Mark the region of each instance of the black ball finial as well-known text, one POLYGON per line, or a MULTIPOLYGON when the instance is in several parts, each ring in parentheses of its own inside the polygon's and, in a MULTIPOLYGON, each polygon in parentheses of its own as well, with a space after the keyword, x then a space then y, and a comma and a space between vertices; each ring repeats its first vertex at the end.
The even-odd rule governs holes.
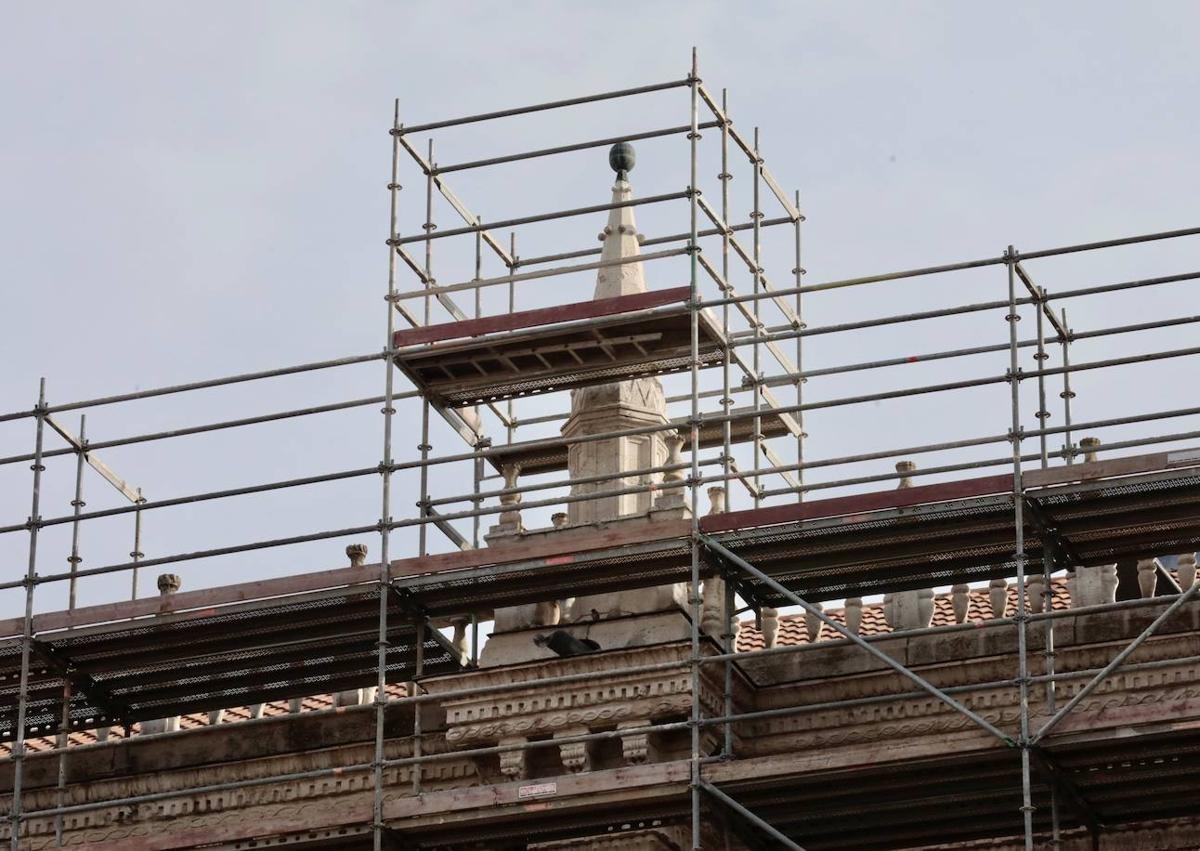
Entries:
POLYGON ((633 146, 627 142, 619 142, 610 149, 609 156, 609 162, 611 167, 617 174, 618 179, 626 179, 630 171, 635 167, 636 157, 633 146))

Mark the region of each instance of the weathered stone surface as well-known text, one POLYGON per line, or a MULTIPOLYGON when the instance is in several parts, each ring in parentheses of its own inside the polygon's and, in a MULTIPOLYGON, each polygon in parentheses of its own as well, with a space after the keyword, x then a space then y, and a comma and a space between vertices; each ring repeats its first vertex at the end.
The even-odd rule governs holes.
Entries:
MULTIPOLYGON (((570 601, 502 608, 495 613, 495 633, 484 647, 479 661, 486 667, 521 660, 520 649, 528 650, 523 659, 543 658, 544 654, 527 649, 521 640, 502 640, 504 634, 530 627, 591 622, 688 608, 686 586, 679 584, 624 592, 579 596, 570 601)), ((568 468, 572 497, 581 497, 664 482, 661 473, 620 474, 678 463, 681 438, 669 430, 650 433, 574 443, 568 447, 568 468)), ((659 379, 649 377, 572 389, 570 415, 562 427, 563 436, 573 438, 668 424, 665 399, 659 379)), ((649 488, 635 492, 575 500, 568 502, 565 523, 555 522, 555 529, 600 524, 631 516, 671 519, 688 516, 682 475, 677 472, 667 475, 665 489, 657 494, 649 488)), ((602 237, 601 263, 612 263, 599 269, 593 298, 604 299, 646 292, 643 265, 640 261, 620 262, 641 255, 632 206, 611 209, 602 237)), ((501 501, 509 508, 486 536, 490 547, 521 536, 524 530, 517 511, 518 495, 505 495, 501 501)), ((626 634, 613 640, 611 646, 626 647, 641 641, 647 630, 631 621, 621 622, 626 634)), ((614 204, 633 198, 629 181, 618 179, 611 194, 614 204)), ((505 487, 515 486, 517 471, 506 467, 505 487)))

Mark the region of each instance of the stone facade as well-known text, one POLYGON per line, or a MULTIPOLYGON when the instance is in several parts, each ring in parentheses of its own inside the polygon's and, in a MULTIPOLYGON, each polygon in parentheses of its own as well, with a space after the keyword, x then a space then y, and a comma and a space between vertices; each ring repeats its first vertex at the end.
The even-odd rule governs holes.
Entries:
MULTIPOLYGON (((454 824, 487 823, 538 807, 569 820, 608 806, 630 806, 662 797, 686 805, 690 747, 687 720, 692 700, 688 641, 678 641, 429 679, 424 685, 433 698, 422 706, 422 753, 445 755, 422 768, 422 793, 414 797, 411 766, 389 767, 385 773, 385 817, 404 830, 434 837, 454 824), (537 688, 538 679, 567 676, 569 683, 537 688), (437 697, 467 687, 483 694, 437 697), (481 756, 476 750, 497 746, 510 749, 481 756), (595 742, 577 741, 583 734, 601 734, 595 742)), ((69 805, 155 792, 166 797, 134 806, 117 804, 68 816, 64 825, 65 847, 144 851, 276 837, 291 844, 305 837, 369 837, 363 819, 372 798, 370 771, 350 771, 308 780, 296 774, 326 767, 370 764, 372 757, 373 708, 364 706, 252 722, 122 740, 72 750, 63 802, 69 805), (187 790, 233 780, 262 781, 256 786, 206 793, 187 790)), ((782 655, 746 654, 734 671, 736 711, 785 713, 738 722, 733 740, 735 759, 709 765, 709 778, 723 784, 772 783, 780 791, 814 778, 952 756, 968 765, 1008 753, 1003 744, 930 695, 913 695, 913 684, 845 642, 825 640, 782 655), (829 702, 849 700, 859 704, 832 709, 829 702)), ((1055 734, 1069 740, 1120 741, 1139 728, 1188 730, 1200 717, 1200 604, 1193 603, 1135 652, 1128 662, 1144 667, 1115 672, 1064 721, 1055 734)), ((972 629, 878 639, 880 648, 943 689, 985 684, 959 699, 1003 730, 1015 730, 1019 696, 1012 678, 1016 636, 1011 624, 981 624, 972 629)), ((1095 671, 1163 609, 1162 605, 1145 610, 1094 610, 1064 616, 1057 627, 1056 668, 1063 673, 1095 671)), ((618 821, 608 832, 582 832, 578 838, 453 847, 597 849, 688 848, 683 825, 618 821)), ((1196 823, 1184 821, 1115 826, 1100 847, 1171 851, 1195 848, 1196 823)), ((28 758, 26 809, 47 809, 57 805, 57 757, 47 752, 28 758)), ((387 758, 412 755, 412 703, 395 702, 387 709, 387 758)), ((722 665, 707 665, 699 697, 706 717, 723 715, 722 665)), ((54 847, 54 819, 32 819, 22 848, 54 847)), ((709 725, 701 738, 704 756, 721 754, 722 731, 709 725)), ((1035 725, 1049 717, 1042 687, 1029 692, 1035 725)), ((1041 673, 1041 630, 1030 629, 1032 675, 1041 673)), ((706 823, 705 848, 725 848, 720 826, 706 823)), ((1057 694, 1060 707, 1087 679, 1061 682, 1057 694)), ((944 847, 1016 848, 1009 841, 944 847)), ((1065 848, 1086 847, 1068 834, 1065 848)), ((720 652, 705 638, 705 653, 720 652)))

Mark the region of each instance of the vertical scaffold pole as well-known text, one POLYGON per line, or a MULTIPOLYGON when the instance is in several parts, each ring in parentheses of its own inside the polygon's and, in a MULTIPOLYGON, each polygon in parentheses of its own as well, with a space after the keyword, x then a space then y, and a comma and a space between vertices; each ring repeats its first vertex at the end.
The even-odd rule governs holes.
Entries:
MULTIPOLYGON (((432 239, 428 238, 436 228, 433 218, 434 169, 435 169, 433 140, 429 138, 427 148, 427 161, 430 169, 426 177, 426 198, 424 230, 427 238, 424 244, 424 269, 427 290, 434 285, 432 269, 432 239)), ((429 467, 427 463, 431 449, 429 432, 430 428, 430 405, 428 397, 422 396, 422 415, 421 440, 418 449, 422 463, 419 475, 419 515, 423 520, 428 517, 428 483, 429 467)), ((428 523, 423 522, 418 525, 418 539, 419 553, 422 557, 427 554, 428 533, 428 523)), ((423 323, 427 326, 432 324, 432 295, 427 291, 424 297, 423 323)))
MULTIPOLYGON (((482 480, 484 472, 484 460, 480 457, 476 457, 473 463, 473 490, 474 498, 472 502, 472 507, 475 512, 479 512, 482 507, 482 500, 479 496, 482 486, 482 480)), ((482 277, 482 232, 475 232, 474 280, 479 281, 482 277)), ((477 513, 472 519, 472 546, 477 550, 480 546, 481 522, 483 517, 477 513)), ((474 291, 475 300, 474 311, 474 318, 479 319, 482 315, 482 287, 476 287, 474 291)), ((481 451, 485 446, 478 438, 472 448, 477 452, 481 451)), ((476 422, 481 424, 482 418, 478 414, 480 408, 476 408, 477 415, 476 422)), ((480 425, 480 430, 476 432, 477 439, 482 428, 480 425)))
MULTIPOLYGON (((134 526, 133 547, 130 556, 133 566, 131 573, 131 599, 137 599, 139 574, 138 562, 145 556, 141 546, 142 530, 142 512, 140 508, 134 512, 134 526)), ((137 503, 138 507, 146 501, 142 494, 141 488, 137 488, 137 503)))
MULTIPOLYGON (((76 573, 82 560, 79 554, 80 530, 81 524, 79 516, 85 504, 82 491, 83 473, 87 450, 86 429, 86 415, 81 415, 78 436, 74 491, 71 503, 73 514, 71 537, 71 553, 68 559, 70 576, 68 594, 68 610, 76 609, 77 578, 76 573)), ((71 684, 69 680, 64 682, 62 706, 58 735, 57 806, 62 807, 65 800, 66 774, 70 729, 70 706, 72 698, 71 684)), ((63 847, 64 817, 60 814, 55 817, 55 846, 63 847)))
MULTIPOLYGON (((731 234, 729 230, 729 183, 732 179, 728 163, 729 120, 727 90, 722 89, 722 101, 721 172, 719 176, 721 183, 721 215, 726 227, 722 235, 722 259, 721 272, 723 285, 722 297, 729 297, 733 295, 729 287, 730 276, 729 257, 731 234)), ((731 306, 726 302, 722 307, 722 336, 725 343, 722 364, 722 410, 725 415, 731 414, 733 403, 730 380, 732 348, 728 345, 730 333, 729 323, 731 306)), ((732 455, 732 420, 726 420, 723 425, 722 456, 723 487, 725 492, 725 506, 730 507, 733 462, 732 455)))
POLYGON ((1076 455, 1071 431, 1072 419, 1072 401, 1076 395, 1071 388, 1070 377, 1070 354, 1071 330, 1067 322, 1066 308, 1062 308, 1060 315, 1062 327, 1067 333, 1061 343, 1061 355, 1063 374, 1063 389, 1060 394, 1063 401, 1064 425, 1064 452, 1067 464, 1072 464, 1076 455))
MULTIPOLYGON (((422 787, 422 764, 420 760, 422 753, 422 743, 421 714, 422 704, 414 702, 414 730, 412 755, 417 759, 412 765, 412 790, 414 795, 420 795, 422 787)), ((419 689, 419 682, 424 672, 424 648, 427 626, 425 618, 422 616, 416 624, 415 634, 414 697, 419 689)))
POLYGON ((1042 469, 1048 468, 1048 439, 1044 431, 1047 425, 1050 414, 1046 406, 1046 378, 1042 373, 1046 361, 1049 357, 1045 350, 1044 312, 1045 308, 1044 296, 1046 292, 1038 286, 1035 304, 1036 322, 1037 351, 1034 356, 1039 374, 1037 375, 1039 404, 1036 414, 1039 430, 1039 444, 1040 464, 1042 469))
MULTIPOLYGON (((1046 709, 1051 718, 1056 711, 1055 653, 1054 618, 1047 618, 1045 622, 1044 653, 1044 668, 1045 682, 1044 699, 1046 709)), ((1053 587, 1051 583, 1057 554, 1056 543, 1050 535, 1044 542, 1043 565, 1044 611, 1049 612, 1053 609, 1053 587)), ((1061 846, 1058 796, 1056 786, 1052 783, 1050 787, 1051 829, 1051 848, 1057 851, 1061 846)))
MULTIPOLYGON (((721 161, 721 172, 718 177, 721 187, 721 217, 726 229, 722 233, 721 277, 723 282, 722 297, 733 296, 730 286, 729 256, 731 233, 729 229, 729 183, 732 179, 728 158, 729 134, 729 119, 727 90, 722 88, 721 161)), ((725 576, 722 581, 723 590, 721 631, 723 650, 727 655, 733 653, 735 638, 733 623, 735 604, 734 596, 736 585, 731 576, 725 576)), ((727 419, 723 424, 721 461, 723 474, 724 504, 728 511, 730 503, 732 478, 732 421, 727 419)), ((734 402, 730 385, 731 355, 732 349, 725 345, 722 362, 722 413, 729 415, 734 402)), ((727 659, 723 666, 724 691, 723 696, 723 712, 727 719, 733 715, 732 691, 733 659, 727 659)), ((733 726, 727 720, 723 726, 723 754, 726 759, 732 758, 733 726)), ((731 304, 722 304, 722 338, 727 345, 730 334, 729 324, 731 304)))
POLYGON ((1014 524, 1017 611, 1016 622, 1018 634, 1018 674, 1020 729, 1019 745, 1021 753, 1022 807, 1024 826, 1024 843, 1026 851, 1033 851, 1033 812, 1030 769, 1029 698, 1027 647, 1027 621, 1024 537, 1024 517, 1021 447, 1020 382, 1017 323, 1020 317, 1017 311, 1015 273, 1016 253, 1011 244, 1005 253, 1007 272, 1009 306, 1008 312, 1010 365, 1008 378, 1011 391, 1011 419, 1010 440, 1012 448, 1013 479, 1014 524))
POLYGON ((373 851, 383 851, 383 787, 385 710, 387 701, 386 680, 388 641, 388 601, 390 577, 389 567, 391 455, 392 431, 394 408, 393 340, 395 328, 396 261, 398 178, 400 125, 398 99, 395 99, 393 117, 391 179, 389 183, 390 206, 387 317, 386 325, 385 360, 384 421, 382 455, 380 470, 382 483, 381 494, 379 601, 377 649, 377 675, 375 699, 375 747, 373 771, 374 791, 372 822, 373 851))
POLYGON ((700 541, 698 483, 700 476, 699 453, 699 338, 698 325, 700 305, 698 270, 698 189, 697 174, 699 134, 698 123, 699 81, 697 52, 693 46, 690 79, 690 163, 689 196, 690 219, 689 248, 690 367, 691 411, 689 424, 691 433, 691 570, 689 588, 689 601, 691 620, 691 764, 690 768, 691 844, 693 851, 701 851, 701 774, 700 731, 701 713, 700 690, 700 541))
MULTIPOLYGON (((755 337, 752 350, 753 386, 753 464, 756 471, 762 469, 762 427, 760 413, 762 397, 761 338, 764 334, 761 312, 762 298, 754 298, 753 303, 754 333, 755 337)), ((763 162, 759 147, 759 127, 754 128, 754 150, 753 209, 751 215, 753 223, 753 293, 758 297, 762 289, 761 230, 762 215, 760 200, 763 162)), ((756 473, 752 480, 754 489, 753 504, 756 509, 760 506, 762 485, 760 476, 756 473)))
MULTIPOLYGON (((70 730, 70 711, 72 696, 71 683, 69 679, 64 679, 59 727, 56 743, 58 751, 56 806, 61 808, 65 802, 66 774, 66 764, 68 751, 70 730)), ((55 847, 63 847, 64 815, 60 813, 55 816, 54 822, 55 836, 55 847)))
MULTIPOLYGON (((794 251, 795 265, 793 270, 794 284, 797 290, 794 300, 796 319, 795 359, 796 363, 795 398, 798 409, 803 404, 803 386, 806 380, 803 376, 803 337, 801 333, 804 329, 802 295, 799 291, 805 272, 802 265, 802 223, 804 218, 800 211, 800 194, 797 189, 794 197, 797 216, 794 225, 794 251)), ((805 439, 806 439, 804 414, 803 410, 797 410, 795 417, 798 431, 797 438, 797 468, 796 472, 797 500, 803 502, 805 493, 804 488, 805 439)))
POLYGON ((39 514, 40 505, 43 444, 46 412, 45 378, 39 381, 39 394, 36 413, 35 448, 32 468, 33 472, 27 571, 25 581, 25 604, 21 648, 21 659, 16 726, 10 757, 13 763, 12 797, 10 810, 12 851, 19 851, 22 799, 23 768, 25 756, 25 733, 29 686, 30 663, 38 536, 41 522, 39 514))
MULTIPOLYGON (((512 443, 516 440, 515 427, 515 402, 514 398, 508 398, 506 405, 506 443, 512 443)), ((509 273, 510 279, 517 271, 519 258, 517 252, 517 235, 515 231, 511 231, 509 241, 509 255, 513 264, 509 267, 509 273)), ((507 287, 507 312, 511 315, 515 310, 515 282, 510 280, 507 287)))
POLYGON ((71 539, 71 553, 68 559, 70 575, 68 597, 68 610, 74 610, 76 606, 78 567, 82 560, 79 554, 80 522, 79 515, 86 504, 83 499, 82 487, 83 483, 83 469, 85 464, 87 447, 86 432, 86 415, 81 415, 78 438, 78 449, 76 455, 76 462, 74 496, 71 504, 73 512, 71 539))

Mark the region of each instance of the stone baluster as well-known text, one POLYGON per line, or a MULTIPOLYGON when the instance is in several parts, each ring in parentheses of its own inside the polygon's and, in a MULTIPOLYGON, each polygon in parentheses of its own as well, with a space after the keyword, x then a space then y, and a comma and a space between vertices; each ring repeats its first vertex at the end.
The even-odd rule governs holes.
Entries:
POLYGON ((1139 560, 1137 564, 1137 574, 1139 589, 1143 598, 1149 598, 1155 596, 1157 587, 1158 575, 1161 565, 1157 558, 1139 560))
POLYGON ((1102 597, 1101 603, 1106 604, 1110 604, 1115 602, 1117 588, 1119 581, 1116 564, 1111 564, 1092 569, 1099 571, 1102 597))
POLYGON ((217 725, 223 722, 225 713, 225 709, 217 709, 215 710, 210 710, 208 714, 208 721, 209 725, 217 725))
POLYGON ((1182 591, 1187 591, 1196 582, 1197 568, 1197 560, 1196 553, 1186 553, 1178 556, 1177 567, 1178 582, 1182 591))
POLYGON ((1100 439, 1095 437, 1085 437, 1080 440, 1079 446, 1084 453, 1084 463, 1095 463, 1098 459, 1097 454, 1101 444, 1100 439))
MULTIPOLYGON (((719 639, 726 630, 723 626, 723 618, 725 587, 725 580, 717 575, 704 580, 702 592, 701 628, 704 633, 719 639)), ((723 513, 725 509, 725 489, 721 486, 709 487, 707 491, 710 503, 709 515, 723 513)), ((674 445, 669 441, 669 447, 674 445)))
MULTIPOLYGON (((809 643, 815 643, 820 640, 820 633, 822 622, 820 618, 813 612, 806 611, 805 618, 807 636, 809 643)), ((823 611, 823 605, 819 601, 811 604, 813 608, 819 611, 823 611)))
POLYGON ((470 623, 470 618, 458 618, 451 622, 453 630, 452 635, 451 644, 458 656, 461 664, 467 664, 470 657, 470 651, 467 638, 467 628, 470 623))
POLYGON ((970 590, 969 585, 960 583, 952 586, 951 593, 951 599, 954 618, 956 623, 960 624, 966 622, 968 616, 970 604, 970 590))
POLYGON ((988 592, 989 600, 991 606, 993 618, 1000 618, 1004 617, 1007 606, 1007 581, 1002 578, 990 579, 988 592))
POLYGON ((901 474, 897 487, 899 489, 906 489, 913 485, 911 474, 916 471, 917 465, 912 460, 902 460, 895 464, 896 471, 901 474))
MULTIPOLYGON (((686 472, 682 469, 671 469, 662 474, 662 491, 654 500, 653 507, 654 511, 673 510, 682 510, 687 508, 683 484, 686 472)), ((674 466, 683 464, 681 453, 685 440, 678 430, 667 433, 663 438, 667 456, 663 466, 674 466)))
MULTIPOLYGON (((171 604, 171 597, 181 588, 181 578, 175 574, 160 574, 157 579, 157 586, 160 592, 160 611, 165 612, 170 610, 171 604)), ((180 716, 174 716, 166 718, 141 721, 140 731, 144 735, 177 731, 180 726, 180 716)))
POLYGON ((845 600, 844 609, 846 626, 849 631, 854 634, 859 634, 861 630, 863 603, 862 597, 852 597, 845 600))
MULTIPOLYGON (((499 538, 518 535, 523 531, 523 524, 519 508, 522 496, 520 493, 502 493, 498 499, 503 510, 499 514, 498 523, 490 528, 487 535, 489 541, 499 538)), ((517 487, 521 468, 517 463, 502 464, 501 471, 505 490, 510 490, 517 487)))
POLYGON ((290 713, 296 714, 301 712, 303 708, 303 702, 304 698, 300 697, 289 698, 288 708, 290 713))
POLYGON ((772 607, 763 607, 761 610, 761 625, 765 648, 775 648, 778 635, 779 623, 778 610, 772 607))
POLYGON ((1044 574, 1036 573, 1028 576, 1026 580, 1026 586, 1027 606, 1030 612, 1038 615, 1044 611, 1046 602, 1044 574))
POLYGON ((925 628, 931 626, 934 609, 934 593, 933 589, 920 589, 917 593, 917 608, 918 620, 917 624, 918 628, 925 628))

